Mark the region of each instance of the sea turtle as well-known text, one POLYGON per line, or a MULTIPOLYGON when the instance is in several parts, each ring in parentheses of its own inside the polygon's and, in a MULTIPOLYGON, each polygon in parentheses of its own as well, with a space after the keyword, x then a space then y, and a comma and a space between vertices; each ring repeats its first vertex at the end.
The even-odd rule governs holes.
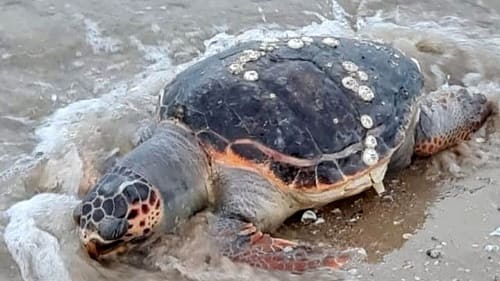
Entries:
POLYGON ((320 37, 295 38, 242 43, 198 62, 182 72, 160 92, 155 123, 139 144, 106 173, 89 192, 74 212, 82 243, 93 259, 145 241, 155 233, 170 232, 196 212, 211 205, 214 217, 209 223, 209 232, 222 254, 235 261, 267 269, 299 272, 320 267, 342 267, 347 258, 325 248, 274 238, 268 234, 299 210, 320 207, 336 200, 357 194, 373 186, 380 193, 384 191, 383 180, 388 169, 400 169, 409 165, 413 155, 429 156, 469 138, 472 133, 482 126, 491 112, 491 105, 482 94, 472 94, 462 87, 450 87, 450 91, 442 95, 432 94, 423 95, 423 79, 417 62, 387 44, 346 38, 320 37))

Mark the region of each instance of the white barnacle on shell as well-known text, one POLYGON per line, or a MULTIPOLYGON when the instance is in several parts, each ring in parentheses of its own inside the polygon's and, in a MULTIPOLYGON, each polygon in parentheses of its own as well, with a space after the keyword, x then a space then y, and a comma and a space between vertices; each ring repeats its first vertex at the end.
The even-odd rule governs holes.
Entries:
POLYGON ((338 118, 334 118, 333 121, 334 124, 338 124, 339 123, 339 119, 338 118))
POLYGON ((249 62, 249 60, 248 56, 244 55, 240 55, 242 56, 239 56, 236 63, 238 63, 242 65, 247 64, 245 63, 249 62))
POLYGON ((359 86, 358 94, 363 100, 368 102, 369 101, 374 100, 372 99, 376 96, 375 95, 371 88, 365 85, 361 85, 363 86, 359 86))
POLYGON ((336 47, 341 43, 336 39, 331 37, 327 37, 322 40, 322 43, 331 47, 336 47))
POLYGON ((273 37, 266 37, 264 40, 263 38, 264 42, 269 43, 280 43, 278 42, 283 41, 279 39, 281 38, 273 37))
POLYGON ((235 75, 240 74, 244 69, 243 64, 237 63, 232 63, 234 64, 229 65, 229 69, 230 73, 231 73, 235 75))
POLYGON ((260 50, 264 52, 269 52, 273 51, 278 48, 277 44, 273 42, 262 42, 260 46, 259 47, 260 50))
POLYGON ((391 67, 396 67, 400 64, 398 62, 392 59, 389 61, 391 65, 391 67))
POLYGON ((299 49, 303 47, 304 47, 304 41, 298 38, 294 38, 289 40, 287 46, 293 49, 299 49))
POLYGON ((254 70, 249 70, 251 71, 246 71, 243 76, 244 79, 248 81, 257 81, 259 77, 258 72, 254 70))
POLYGON ((267 43, 263 42, 259 47, 259 50, 264 51, 268 51, 268 49, 269 45, 267 43))
POLYGON ((357 80, 350 76, 348 76, 342 79, 342 83, 344 87, 353 91, 357 92, 359 88, 359 84, 358 84, 357 80))
POLYGON ((367 115, 362 115, 360 119, 362 126, 367 129, 371 129, 373 126, 373 121, 371 117, 367 115))
POLYGON ((304 36, 300 38, 302 39, 301 40, 307 44, 310 44, 314 42, 314 39, 312 37, 304 36))
POLYGON ((243 52, 243 57, 245 57, 247 61, 255 61, 259 59, 261 55, 262 54, 258 51, 254 50, 246 50, 244 51, 243 52))
POLYGON ((369 148, 374 149, 377 145, 377 139, 372 135, 367 135, 364 142, 366 148, 369 148))
POLYGON ((369 78, 367 73, 363 71, 358 71, 357 76, 358 74, 358 78, 361 80, 359 81, 368 81, 369 78))
POLYGON ((371 148, 366 148, 363 152, 362 157, 362 161, 368 166, 372 166, 378 163, 379 159, 379 156, 375 149, 371 148))
POLYGON ((356 64, 350 61, 345 61, 341 63, 343 64, 342 65, 345 70, 349 72, 354 72, 358 71, 359 68, 358 67, 356 64))

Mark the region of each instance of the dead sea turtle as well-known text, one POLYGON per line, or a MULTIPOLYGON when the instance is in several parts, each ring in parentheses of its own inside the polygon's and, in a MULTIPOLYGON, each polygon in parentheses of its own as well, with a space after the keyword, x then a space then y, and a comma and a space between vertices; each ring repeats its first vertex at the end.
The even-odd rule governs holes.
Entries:
POLYGON ((156 233, 173 231, 179 224, 201 209, 212 206, 215 217, 210 223, 209 230, 222 254, 236 261, 263 268, 299 272, 320 267, 342 267, 347 257, 327 249, 275 238, 268 235, 293 214, 300 210, 319 207, 336 200, 357 194, 373 186, 380 194, 384 189, 382 182, 387 169, 400 169, 409 165, 413 155, 428 156, 469 138, 472 133, 483 125, 492 109, 482 94, 472 94, 457 86, 444 95, 422 95, 423 79, 416 62, 393 48, 382 44, 343 38, 304 38, 243 43, 199 62, 181 73, 160 93, 156 124, 142 141, 101 178, 85 197, 74 213, 79 226, 81 240, 91 257, 96 258, 144 241, 156 233))

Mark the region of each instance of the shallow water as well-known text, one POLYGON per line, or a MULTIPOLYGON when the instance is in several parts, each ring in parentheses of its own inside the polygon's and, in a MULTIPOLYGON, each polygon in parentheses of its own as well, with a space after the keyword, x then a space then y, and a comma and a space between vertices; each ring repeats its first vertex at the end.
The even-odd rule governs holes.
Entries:
POLYGON ((317 211, 326 223, 305 225, 293 217, 276 235, 334 245, 340 249, 362 247, 368 251, 368 263, 362 263, 348 273, 315 272, 302 277, 259 271, 221 259, 210 250, 202 233, 205 214, 201 214, 186 226, 182 237, 166 237, 144 256, 138 253, 117 263, 101 265, 89 260, 78 246, 70 214, 71 208, 77 201, 78 191, 88 187, 106 155, 117 147, 122 154, 130 149, 133 132, 153 112, 156 93, 180 71, 195 61, 242 41, 300 34, 345 36, 384 40, 419 60, 426 79, 426 90, 435 90, 448 83, 458 83, 485 94, 494 102, 499 102, 500 44, 500 3, 494 0, 400 1, 212 1, 207 5, 205 1, 82 1, 68 4, 63 1, 19 1, 0 2, 0 100, 0 184, 0 210, 5 211, 0 218, 0 280, 136 280, 197 280, 304 279, 316 277, 369 280, 491 280, 500 274, 500 251, 485 252, 486 245, 500 245, 500 239, 488 234, 500 225, 500 192, 498 188, 500 157, 496 149, 500 143, 496 117, 468 144, 428 160, 418 162, 402 174, 391 175, 386 181, 391 197, 380 198, 369 192, 317 211), (439 259, 429 259, 424 251, 438 245, 443 254, 439 259))

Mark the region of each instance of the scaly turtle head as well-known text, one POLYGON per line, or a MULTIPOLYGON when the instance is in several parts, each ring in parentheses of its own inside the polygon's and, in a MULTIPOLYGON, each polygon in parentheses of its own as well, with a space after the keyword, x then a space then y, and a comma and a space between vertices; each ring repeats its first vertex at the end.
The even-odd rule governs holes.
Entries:
POLYGON ((117 167, 104 176, 98 182, 85 197, 80 205, 75 208, 73 215, 76 222, 79 226, 80 238, 90 256, 97 260, 100 256, 114 252, 122 252, 126 250, 132 245, 143 241, 151 236, 162 220, 162 203, 158 190, 140 175, 124 167, 117 167))

